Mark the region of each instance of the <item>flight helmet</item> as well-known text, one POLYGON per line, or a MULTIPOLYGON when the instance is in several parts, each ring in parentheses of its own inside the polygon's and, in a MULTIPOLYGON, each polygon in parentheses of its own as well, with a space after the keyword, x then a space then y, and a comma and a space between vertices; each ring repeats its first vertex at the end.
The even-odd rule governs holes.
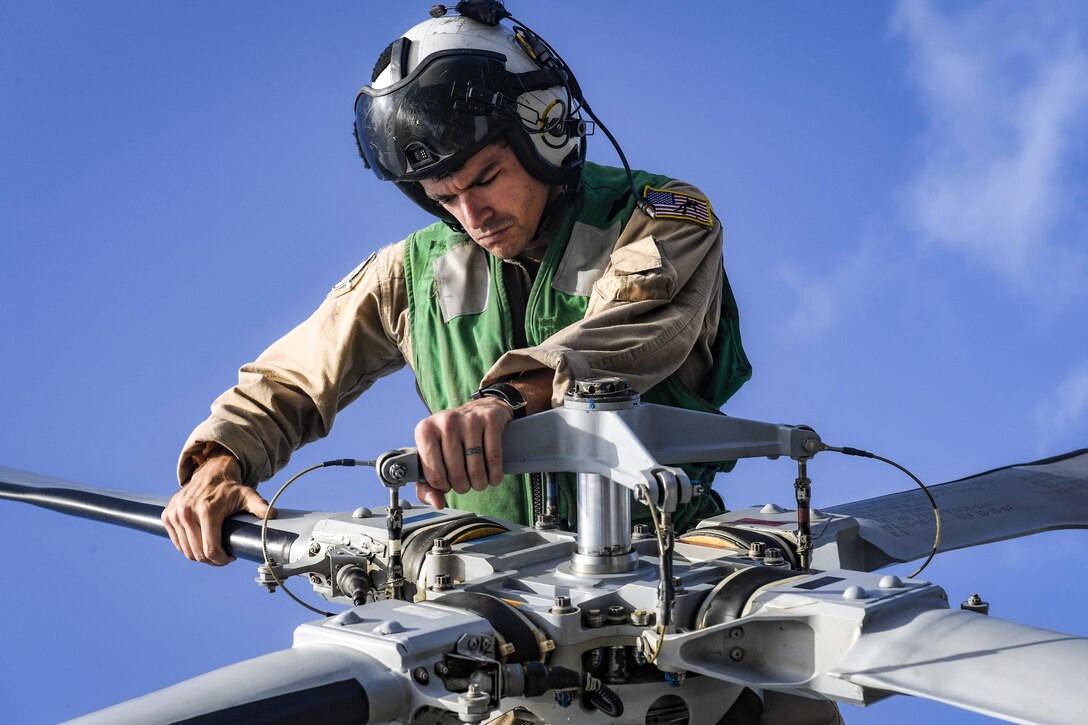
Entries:
POLYGON ((384 50, 374 67, 370 85, 362 86, 355 101, 355 134, 364 163, 381 179, 392 181, 421 207, 449 223, 457 224, 452 216, 423 193, 418 181, 452 173, 486 145, 505 139, 530 175, 550 185, 568 185, 576 181, 585 159, 586 124, 578 115, 582 100, 573 76, 547 43, 526 28, 499 25, 501 19, 509 16, 499 3, 481 3, 498 10, 498 17, 476 12, 447 16, 443 13, 412 28, 384 50))

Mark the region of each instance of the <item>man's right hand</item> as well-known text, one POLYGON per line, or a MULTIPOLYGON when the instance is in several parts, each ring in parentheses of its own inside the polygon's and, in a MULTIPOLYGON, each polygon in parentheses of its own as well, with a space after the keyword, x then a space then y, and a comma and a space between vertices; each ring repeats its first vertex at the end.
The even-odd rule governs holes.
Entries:
MULTIPOLYGON (((161 518, 175 547, 189 559, 217 566, 228 564, 236 558, 226 552, 222 544, 222 526, 226 518, 241 511, 245 511, 259 518, 263 518, 268 508, 267 501, 252 488, 241 483, 241 468, 237 458, 225 451, 207 459, 194 473, 190 480, 171 499, 163 511, 161 518)), ((269 515, 273 519, 277 513, 273 510, 269 515)))

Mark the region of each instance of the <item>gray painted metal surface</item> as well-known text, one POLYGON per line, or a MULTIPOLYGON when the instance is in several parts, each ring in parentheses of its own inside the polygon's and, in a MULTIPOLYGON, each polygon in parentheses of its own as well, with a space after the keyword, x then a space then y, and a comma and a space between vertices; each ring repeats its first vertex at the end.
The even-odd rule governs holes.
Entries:
MULTIPOLYGON (((949 609, 945 592, 936 585, 868 572, 887 563, 924 556, 932 542, 933 514, 921 493, 907 492, 813 512, 815 571, 795 571, 748 539, 788 548, 796 545, 796 513, 782 508, 745 509, 704 521, 699 538, 678 541, 671 556, 672 594, 660 585, 661 555, 656 537, 632 542, 637 559, 631 571, 601 574, 575 570, 570 561, 580 542, 575 534, 510 526, 508 533, 465 512, 413 508, 404 512, 405 542, 443 525, 452 541, 416 549, 415 602, 384 598, 392 554, 400 544, 389 538, 384 509, 351 515, 285 511, 272 525, 297 536, 280 572, 305 576, 320 596, 351 608, 297 628, 293 648, 244 662, 83 718, 80 722, 170 722, 348 679, 366 690, 369 722, 475 722, 519 706, 546 722, 643 723, 666 715, 692 723, 717 723, 745 691, 784 693, 787 714, 826 717, 818 702, 870 703, 897 691, 1016 721, 1043 721, 1088 708, 1088 691, 1068 685, 1066 675, 1088 667, 1088 640, 949 609), (622 716, 549 686, 543 694, 525 694, 526 658, 578 674, 586 694, 602 687, 625 704, 622 716), (346 567, 360 568, 374 602, 352 608, 337 576, 346 567), (654 612, 670 611, 675 626, 656 628, 654 612)), ((624 410, 559 410, 511 424, 505 438, 508 471, 573 470, 610 479, 672 505, 695 492, 664 475, 672 464, 735 456, 810 457, 810 430, 646 405, 624 410)), ((945 548, 958 548, 1055 528, 1088 526, 1088 451, 1059 459, 1001 469, 933 488, 945 520, 945 548)), ((597 526, 583 543, 629 539, 614 527, 624 513, 600 506, 597 526)), ((0 468, 0 484, 78 490, 64 482, 0 468)), ((118 499, 160 505, 163 498, 116 493, 118 499)))

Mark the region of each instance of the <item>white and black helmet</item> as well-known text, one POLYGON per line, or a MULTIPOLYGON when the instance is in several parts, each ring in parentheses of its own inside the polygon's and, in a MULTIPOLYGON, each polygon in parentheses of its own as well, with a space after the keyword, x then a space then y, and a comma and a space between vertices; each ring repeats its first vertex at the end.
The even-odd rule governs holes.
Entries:
MULTIPOLYGON (((417 182, 454 171, 490 142, 505 138, 531 176, 554 186, 575 182, 585 159, 585 125, 578 112, 583 103, 576 83, 563 62, 536 35, 522 27, 508 27, 459 15, 433 18, 414 27, 386 48, 375 66, 370 85, 362 86, 355 101, 355 132, 364 161, 380 179, 392 181, 423 208, 447 221, 455 221, 442 207, 426 197, 417 182)), ((494 2, 504 17, 508 17, 501 5, 494 2)))

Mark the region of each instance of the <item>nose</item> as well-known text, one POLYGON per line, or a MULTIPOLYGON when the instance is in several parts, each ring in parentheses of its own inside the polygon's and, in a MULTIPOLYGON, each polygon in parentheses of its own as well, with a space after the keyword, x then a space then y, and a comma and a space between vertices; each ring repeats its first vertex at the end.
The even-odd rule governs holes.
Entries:
POLYGON ((458 199, 460 203, 460 220, 465 229, 484 229, 495 212, 486 196, 477 189, 473 189, 466 193, 459 195, 458 199))

